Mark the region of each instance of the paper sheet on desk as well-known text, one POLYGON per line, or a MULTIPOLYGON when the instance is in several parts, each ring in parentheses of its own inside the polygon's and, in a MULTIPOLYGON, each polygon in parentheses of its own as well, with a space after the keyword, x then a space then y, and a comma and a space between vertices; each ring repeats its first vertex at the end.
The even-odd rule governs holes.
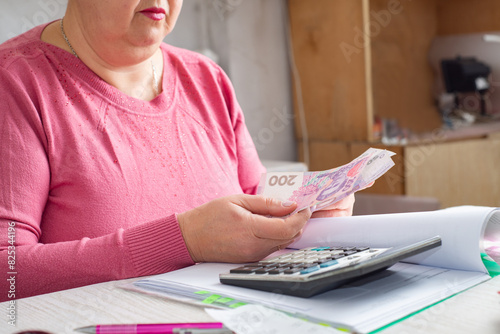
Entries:
POLYGON ((206 312, 218 321, 222 322, 226 327, 239 334, 330 334, 344 334, 346 333, 332 328, 319 325, 295 318, 289 316, 281 312, 276 311, 260 305, 246 305, 236 309, 230 310, 224 310, 206 309, 206 312))

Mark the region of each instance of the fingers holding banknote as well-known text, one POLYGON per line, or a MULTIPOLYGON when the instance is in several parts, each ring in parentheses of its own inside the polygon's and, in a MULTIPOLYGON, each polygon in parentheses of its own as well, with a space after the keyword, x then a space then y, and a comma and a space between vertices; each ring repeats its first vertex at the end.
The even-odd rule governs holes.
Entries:
MULTIPOLYGON (((355 197, 353 193, 345 198, 331 205, 320 210, 314 211, 312 215, 312 218, 339 217, 352 216, 353 212, 354 202, 355 204, 355 197)), ((367 188, 373 186, 374 181, 365 186, 367 188)))
POLYGON ((284 248, 300 236, 303 227, 311 215, 310 209, 306 209, 285 218, 276 218, 287 215, 296 209, 297 203, 286 203, 261 196, 247 195, 234 195, 214 200, 192 210, 177 215, 179 225, 190 255, 195 262, 229 262, 234 263, 258 261, 276 250, 284 248))
POLYGON ((340 217, 351 216, 353 211, 353 207, 355 202, 355 197, 353 193, 343 199, 329 206, 317 211, 313 212, 312 217, 313 218, 336 217, 340 217))

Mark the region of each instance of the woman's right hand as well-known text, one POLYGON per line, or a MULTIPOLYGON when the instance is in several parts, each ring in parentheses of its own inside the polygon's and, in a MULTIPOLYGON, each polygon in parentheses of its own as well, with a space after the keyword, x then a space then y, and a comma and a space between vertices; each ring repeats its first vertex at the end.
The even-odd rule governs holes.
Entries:
POLYGON ((233 195, 216 199, 194 209, 177 215, 179 225, 190 255, 195 262, 225 262, 236 263, 257 261, 277 250, 285 248, 301 235, 303 227, 311 215, 310 209, 306 209, 286 218, 280 218, 292 212, 296 209, 297 203, 290 204, 256 195, 233 195))

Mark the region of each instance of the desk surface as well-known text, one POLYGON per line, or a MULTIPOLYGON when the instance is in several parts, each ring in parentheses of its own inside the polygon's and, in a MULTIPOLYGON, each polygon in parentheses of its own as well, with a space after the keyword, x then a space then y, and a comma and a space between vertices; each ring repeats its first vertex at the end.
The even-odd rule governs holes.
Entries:
MULTIPOLYGON (((119 286, 137 279, 114 281, 23 299, 16 301, 16 328, 7 324, 7 312, 8 302, 0 303, 2 318, 0 326, 0 333, 14 333, 18 331, 32 329, 44 330, 52 333, 76 333, 72 329, 95 324, 118 323, 198 322, 215 321, 202 308, 174 301, 154 297, 120 289, 119 286)), ((500 276, 461 293, 419 313, 380 332, 382 334, 426 334, 433 333, 446 334, 469 333, 496 334, 500 333, 500 276)))

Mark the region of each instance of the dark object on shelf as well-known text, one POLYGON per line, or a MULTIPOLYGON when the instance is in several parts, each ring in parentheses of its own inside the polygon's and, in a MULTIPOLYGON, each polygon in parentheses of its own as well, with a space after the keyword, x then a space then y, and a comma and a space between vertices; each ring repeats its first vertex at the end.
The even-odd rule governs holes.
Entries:
POLYGON ((491 87, 488 78, 491 73, 491 68, 487 65, 479 61, 475 57, 466 58, 458 57, 454 59, 444 59, 441 63, 443 78, 447 92, 455 94, 455 107, 458 107, 459 103, 458 98, 458 93, 479 93, 481 100, 481 115, 486 115, 486 109, 485 96, 491 87))

